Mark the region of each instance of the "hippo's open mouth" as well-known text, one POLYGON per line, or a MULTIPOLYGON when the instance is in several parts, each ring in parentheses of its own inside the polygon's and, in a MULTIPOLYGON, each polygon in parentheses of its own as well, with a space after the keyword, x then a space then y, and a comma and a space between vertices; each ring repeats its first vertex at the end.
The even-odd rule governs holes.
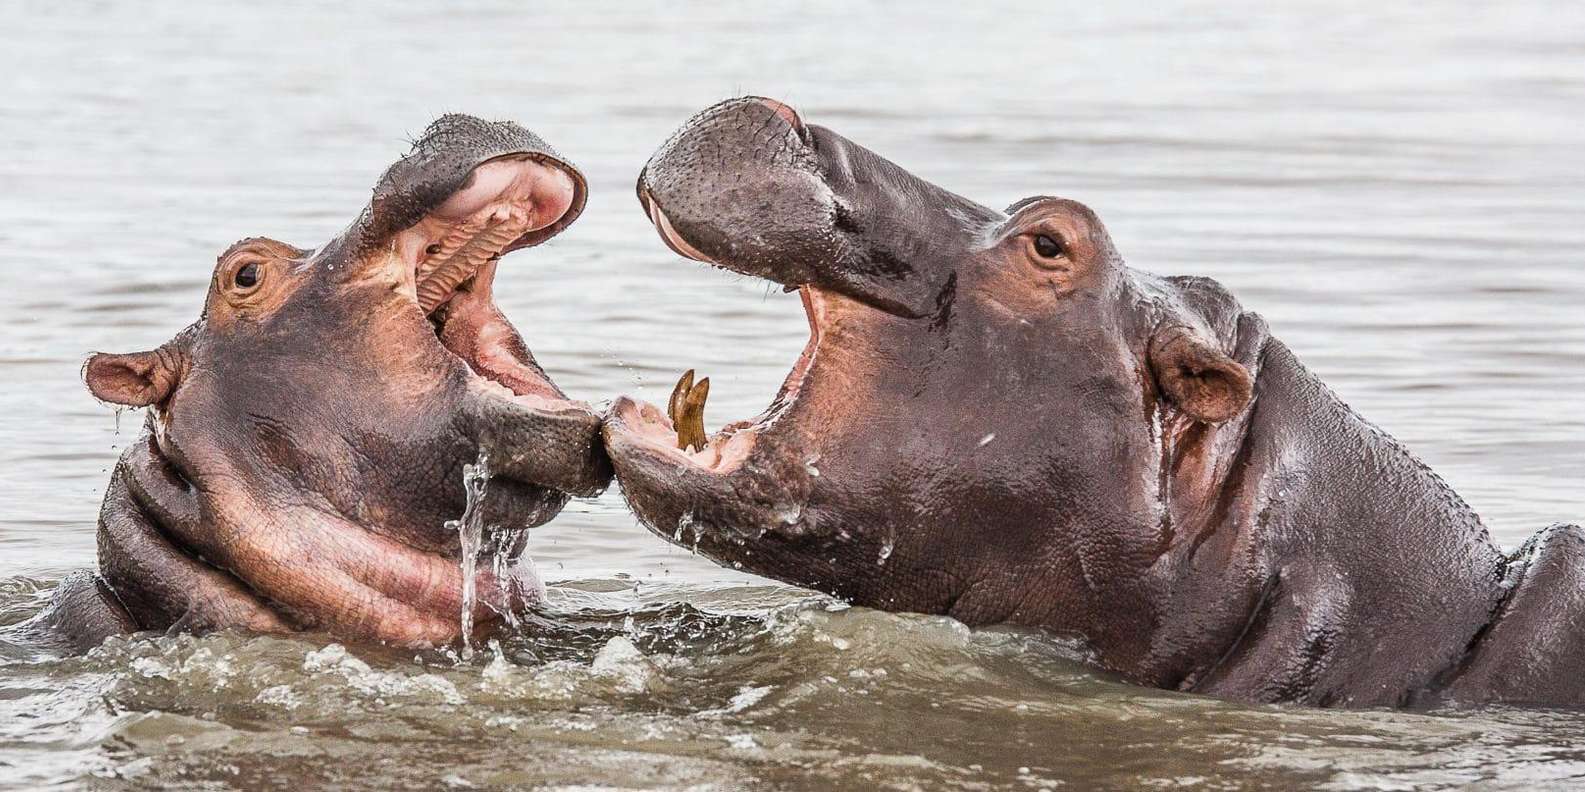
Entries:
POLYGON ((467 364, 474 375, 507 389, 514 401, 538 408, 589 408, 586 404, 566 399, 540 368, 524 362, 517 335, 493 302, 493 279, 502 254, 527 244, 531 236, 562 221, 578 198, 574 179, 560 166, 523 153, 490 160, 473 169, 467 182, 414 225, 396 235, 391 252, 412 272, 411 295, 431 321, 445 349, 467 364))
MULTIPOLYGON (((709 472, 726 475, 737 469, 747 458, 758 437, 795 404, 818 357, 826 326, 828 302, 835 296, 810 282, 783 287, 798 291, 810 326, 808 341, 768 407, 756 417, 727 424, 714 434, 705 434, 703 412, 709 387, 708 377, 695 382, 692 370, 684 374, 674 389, 665 412, 653 405, 623 399, 615 406, 623 422, 633 433, 632 437, 669 456, 709 472)), ((677 254, 718 267, 726 267, 703 253, 680 234, 651 195, 643 198, 654 226, 665 243, 677 254)))

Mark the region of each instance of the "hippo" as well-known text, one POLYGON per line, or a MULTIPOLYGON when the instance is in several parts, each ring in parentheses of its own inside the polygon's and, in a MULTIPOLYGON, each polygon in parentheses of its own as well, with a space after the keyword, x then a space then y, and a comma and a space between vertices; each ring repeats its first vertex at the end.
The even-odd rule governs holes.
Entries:
POLYGON ((1097 213, 1073 200, 1041 194, 996 211, 929 183, 774 100, 746 96, 696 114, 655 153, 637 181, 638 200, 665 243, 679 255, 798 291, 811 327, 808 344, 765 412, 705 436, 699 386, 684 376, 666 410, 624 396, 613 403, 603 433, 622 493, 645 527, 722 563, 877 609, 949 615, 971 626, 1007 624, 1048 631, 1096 667, 1125 682, 1236 700, 1344 707, 1418 707, 1499 702, 1576 706, 1585 701, 1585 535, 1577 525, 1554 525, 1510 555, 1498 548, 1472 509, 1411 452, 1347 406, 1223 287, 1209 278, 1155 275, 1127 267, 1097 213))
POLYGON ((452 114, 440 117, 378 181, 369 204, 346 230, 314 252, 264 237, 241 240, 219 256, 201 318, 155 351, 95 355, 82 369, 93 396, 116 405, 150 408, 142 435, 122 453, 105 493, 98 528, 99 570, 70 576, 30 629, 81 649, 110 634, 141 630, 324 631, 340 637, 430 646, 457 640, 467 619, 482 629, 520 612, 542 593, 520 530, 545 523, 574 495, 597 495, 611 479, 600 438, 600 418, 587 404, 568 399, 544 372, 492 299, 493 281, 503 253, 543 243, 573 222, 585 206, 587 188, 581 172, 521 125, 452 114), (477 524, 502 527, 483 538, 483 558, 464 556, 458 531, 447 525, 470 509, 477 524), (463 474, 482 461, 473 483, 487 496, 473 508, 463 474), (469 585, 478 586, 470 612, 463 607, 469 585))

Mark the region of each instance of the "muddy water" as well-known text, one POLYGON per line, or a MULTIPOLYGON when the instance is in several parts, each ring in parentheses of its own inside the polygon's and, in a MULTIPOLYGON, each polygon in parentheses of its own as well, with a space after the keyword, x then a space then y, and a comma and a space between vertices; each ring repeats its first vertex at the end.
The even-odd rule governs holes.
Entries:
MULTIPOLYGON (((0 289, 10 305, 0 350, 0 624, 25 619, 64 572, 92 563, 94 515, 110 464, 139 421, 95 405, 76 380, 85 353, 157 345, 196 315, 214 256, 235 238, 263 233, 308 246, 332 236, 363 202, 376 175, 436 113, 459 110, 526 121, 586 169, 594 191, 586 216, 565 236, 502 267, 499 298, 564 388, 592 400, 632 391, 657 401, 689 366, 712 378, 711 427, 762 408, 805 340, 797 298, 668 255, 635 207, 632 179, 652 148, 693 110, 739 91, 775 95, 942 184, 997 206, 1034 192, 1075 196, 1097 207, 1133 265, 1222 278, 1354 406, 1415 449, 1485 515, 1496 538, 1510 546, 1550 521, 1585 518, 1585 217, 1585 6, 1542 2, 1402 10, 1380 3, 1158 5, 1148 14, 1036 2, 942 15, 913 4, 781 4, 730 14, 679 3, 597 12, 583 5, 535 13, 506 2, 291 9, 271 17, 242 4, 7 5, 0 71, 0 289)), ((116 640, 86 657, 61 661, 0 649, 0 786, 398 788, 600 785, 680 789, 1057 788, 1539 788, 1585 778, 1585 717, 1519 709, 1461 714, 1333 713, 1236 706, 1121 687, 1085 672, 1048 638, 854 609, 710 565, 645 534, 612 495, 577 503, 532 540, 552 600, 529 637, 459 659, 304 639, 225 637, 116 640)))

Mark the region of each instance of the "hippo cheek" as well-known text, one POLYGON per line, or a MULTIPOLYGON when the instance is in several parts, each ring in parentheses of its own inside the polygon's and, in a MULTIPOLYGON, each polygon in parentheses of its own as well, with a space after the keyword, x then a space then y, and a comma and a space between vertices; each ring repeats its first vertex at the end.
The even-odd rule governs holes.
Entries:
MULTIPOLYGON (((221 487, 204 494, 203 525, 171 524, 172 540, 240 580, 249 590, 281 612, 295 627, 326 630, 333 634, 410 645, 442 644, 457 639, 465 592, 463 568, 456 559, 421 550, 379 534, 342 515, 303 503, 260 503, 248 488, 221 487)), ((479 563, 472 572, 476 594, 472 605, 475 624, 490 622, 495 612, 515 612, 535 596, 537 581, 529 564, 514 564, 510 575, 498 576, 490 563, 479 563)))
POLYGON ((292 627, 234 576, 199 561, 170 541, 172 536, 200 533, 200 496, 159 453, 152 435, 146 433, 123 454, 112 476, 101 510, 97 542, 100 575, 140 626, 151 629, 174 625, 194 631, 240 627, 256 632, 288 632, 292 627))

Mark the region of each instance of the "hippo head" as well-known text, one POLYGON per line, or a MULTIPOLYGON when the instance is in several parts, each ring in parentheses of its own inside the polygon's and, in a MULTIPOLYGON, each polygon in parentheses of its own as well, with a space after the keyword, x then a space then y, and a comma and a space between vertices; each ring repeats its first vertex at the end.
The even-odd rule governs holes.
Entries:
MULTIPOLYGON (((556 515, 571 494, 588 495, 603 490, 611 473, 599 441, 599 419, 584 403, 568 400, 543 372, 491 299, 500 255, 544 241, 572 222, 585 206, 582 175, 531 132, 514 124, 450 114, 439 119, 379 181, 370 204, 346 231, 315 252, 261 237, 238 242, 219 257, 200 320, 154 351, 89 358, 83 375, 94 396, 116 404, 151 408, 148 435, 125 454, 111 489, 124 480, 130 497, 109 493, 101 520, 101 565, 105 565, 107 530, 119 550, 138 554, 119 528, 147 524, 182 551, 161 558, 197 557, 215 571, 187 588, 214 584, 256 598, 291 628, 323 628, 345 635, 415 643, 450 640, 458 634, 464 587, 458 532, 446 524, 465 513, 464 466, 483 456, 491 473, 482 520, 508 530, 538 525, 556 515)), ((531 564, 522 558, 522 531, 492 533, 504 563, 478 574, 480 621, 538 593, 531 564)), ((170 607, 146 593, 182 589, 132 578, 118 592, 135 615, 170 607)), ((128 578, 186 574, 158 558, 115 559, 128 578)))
POLYGON ((1219 425, 1242 414, 1251 397, 1251 362, 1237 359, 1239 310, 1213 283, 1197 279, 1162 279, 1129 270, 1094 212, 1071 200, 1035 196, 998 212, 935 186, 774 101, 751 97, 720 103, 692 119, 654 154, 638 181, 638 199, 668 245, 682 255, 799 290, 810 324, 810 341, 766 412, 707 437, 695 429, 703 406, 698 389, 685 378, 667 411, 625 398, 615 404, 604 432, 624 496, 651 530, 751 571, 889 609, 950 613, 972 623, 1012 620, 1036 601, 1059 602, 1072 618, 1050 625, 1098 639, 1131 631, 1130 621, 1153 619, 1143 573, 1169 541, 1174 477, 1191 473, 1167 468, 1166 438, 1196 436, 1211 444, 1219 425))

